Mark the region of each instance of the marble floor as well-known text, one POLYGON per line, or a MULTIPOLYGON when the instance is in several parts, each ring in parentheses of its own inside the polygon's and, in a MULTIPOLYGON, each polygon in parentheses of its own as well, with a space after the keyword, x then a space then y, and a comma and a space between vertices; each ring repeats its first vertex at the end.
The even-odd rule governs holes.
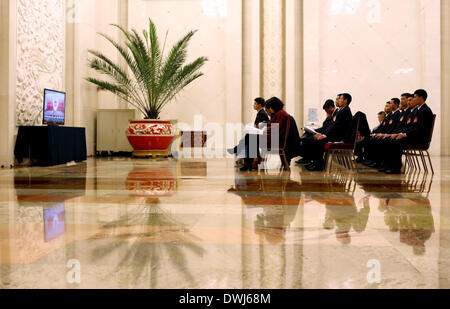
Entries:
POLYGON ((27 288, 255 288, 450 288, 450 158, 436 158, 432 159, 437 174, 414 173, 390 176, 365 170, 354 176, 346 172, 329 174, 307 172, 301 166, 280 174, 276 171, 241 173, 235 169, 233 160, 140 160, 127 158, 91 159, 84 163, 68 166, 21 168, 0 171, 0 289, 27 288))

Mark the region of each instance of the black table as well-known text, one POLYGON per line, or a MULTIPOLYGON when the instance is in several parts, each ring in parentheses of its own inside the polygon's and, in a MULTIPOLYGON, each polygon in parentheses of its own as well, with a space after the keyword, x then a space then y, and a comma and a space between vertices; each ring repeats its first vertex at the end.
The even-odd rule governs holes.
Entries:
POLYGON ((18 132, 14 153, 19 163, 23 162, 23 158, 29 158, 32 165, 36 165, 47 166, 63 164, 74 161, 81 162, 87 160, 86 138, 85 128, 50 126, 20 126, 18 132))

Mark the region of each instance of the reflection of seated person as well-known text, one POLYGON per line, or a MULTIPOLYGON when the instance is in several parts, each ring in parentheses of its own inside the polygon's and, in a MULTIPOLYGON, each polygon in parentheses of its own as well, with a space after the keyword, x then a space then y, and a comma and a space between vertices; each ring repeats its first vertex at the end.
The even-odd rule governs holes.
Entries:
POLYGON ((272 243, 278 243, 284 240, 287 228, 290 228, 291 222, 295 219, 297 212, 298 208, 298 204, 294 205, 268 206, 263 207, 263 212, 257 215, 255 222, 254 220, 255 233, 264 237, 268 241, 272 243))
POLYGON ((343 244, 351 244, 351 237, 350 232, 352 227, 356 233, 362 233, 366 228, 370 212, 370 208, 367 199, 364 199, 364 207, 358 211, 353 196, 345 199, 339 199, 339 204, 337 204, 336 199, 325 203, 326 207, 325 221, 323 225, 324 229, 331 229, 335 228, 336 239, 343 244))
POLYGON ((380 199, 380 209, 384 212, 385 218, 385 222, 391 232, 399 232, 400 242, 413 247, 413 251, 415 255, 421 255, 425 254, 425 242, 430 239, 431 235, 435 232, 434 225, 434 220, 432 215, 430 202, 429 199, 419 195, 408 198, 404 198, 399 195, 397 197, 380 199))
MULTIPOLYGON (((330 100, 327 100, 323 106, 323 109, 326 113, 326 118, 321 128, 315 130, 316 132, 321 133, 325 132, 330 125, 331 125, 333 121, 333 117, 337 114, 338 110, 336 108, 333 100, 329 99, 330 100)), ((302 165, 304 164, 308 164, 310 163, 312 159, 308 157, 306 152, 302 151, 300 155, 302 156, 302 160, 296 161, 296 164, 302 165)), ((313 138, 313 134, 308 132, 305 132, 301 139, 301 144, 304 139, 309 138, 313 138)))
POLYGON ((283 241, 287 229, 296 216, 302 193, 301 186, 298 182, 291 180, 289 175, 267 179, 257 175, 248 175, 236 174, 235 179, 235 185, 228 190, 229 193, 233 193, 241 197, 243 204, 251 208, 263 209, 256 217, 254 223, 255 233, 262 236, 268 241, 272 243, 277 243, 283 241), (265 197, 261 197, 263 193, 265 197))
MULTIPOLYGON (((253 109, 258 112, 254 123, 255 128, 261 129, 265 127, 270 121, 269 117, 265 109, 266 103, 263 98, 257 98, 254 100, 253 109)), ((250 135, 246 134, 245 138, 240 141, 238 145, 233 148, 226 150, 231 154, 237 155, 238 157, 246 155, 248 151, 245 146, 249 144, 250 135)))

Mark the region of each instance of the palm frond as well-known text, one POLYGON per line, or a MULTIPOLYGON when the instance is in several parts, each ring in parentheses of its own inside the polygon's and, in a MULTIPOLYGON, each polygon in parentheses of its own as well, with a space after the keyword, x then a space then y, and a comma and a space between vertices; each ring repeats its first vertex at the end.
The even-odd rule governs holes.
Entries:
POLYGON ((209 60, 204 57, 200 57, 185 66, 188 45, 196 31, 190 31, 173 46, 165 58, 164 55, 168 33, 166 34, 162 50, 161 49, 156 27, 150 18, 148 30, 144 29, 140 35, 134 28, 130 32, 118 24, 112 24, 126 37, 123 45, 106 34, 99 34, 114 46, 127 65, 128 69, 122 67, 100 52, 91 49, 88 53, 94 57, 89 60, 89 66, 98 73, 108 78, 108 80, 102 80, 95 78, 86 78, 88 82, 95 84, 99 90, 111 92, 135 107, 144 114, 145 118, 158 118, 163 107, 175 98, 183 89, 203 75, 200 71, 201 67, 209 60))

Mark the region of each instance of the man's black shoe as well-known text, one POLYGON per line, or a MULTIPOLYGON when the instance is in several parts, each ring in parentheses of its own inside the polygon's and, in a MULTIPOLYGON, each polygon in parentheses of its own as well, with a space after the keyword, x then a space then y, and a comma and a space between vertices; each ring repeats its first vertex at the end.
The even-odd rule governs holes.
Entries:
POLYGON ((311 162, 310 160, 302 159, 295 162, 297 165, 307 165, 311 163, 311 162))
POLYGON ((305 168, 309 171, 322 171, 324 170, 323 166, 319 165, 312 164, 314 165, 309 165, 305 168))
POLYGON ((399 169, 389 169, 384 172, 387 174, 393 175, 396 174, 401 174, 401 170, 399 169))
POLYGON ((365 160, 361 157, 359 157, 356 159, 356 163, 358 163, 362 164, 364 161, 365 160))
POLYGON ((232 148, 227 149, 227 152, 232 155, 236 154, 237 152, 237 151, 236 147, 232 148))
POLYGON ((314 162, 311 162, 305 166, 306 169, 311 168, 315 166, 314 162))
POLYGON ((368 166, 374 163, 374 161, 370 160, 364 160, 363 163, 365 166, 368 166))
POLYGON ((251 171, 252 170, 252 166, 246 166, 248 165, 245 166, 241 168, 240 169, 241 172, 251 171))
POLYGON ((377 168, 377 170, 380 166, 379 167, 378 163, 374 162, 372 164, 368 165, 368 167, 373 168, 377 168))

